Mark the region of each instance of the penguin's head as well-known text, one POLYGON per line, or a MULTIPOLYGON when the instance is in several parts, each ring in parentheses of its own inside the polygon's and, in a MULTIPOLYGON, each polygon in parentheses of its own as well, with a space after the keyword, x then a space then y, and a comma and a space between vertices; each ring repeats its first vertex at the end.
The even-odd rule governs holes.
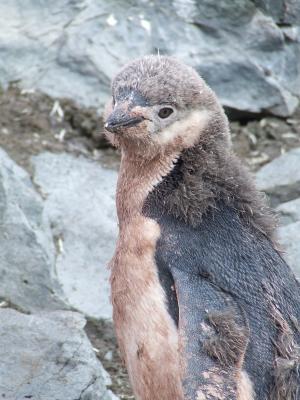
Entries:
POLYGON ((215 95, 193 68, 189 67, 173 58, 164 56, 146 56, 125 66, 114 79, 112 85, 112 97, 106 108, 105 115, 105 128, 107 137, 114 145, 123 149, 130 149, 146 156, 170 147, 180 150, 192 147, 201 140, 201 136, 209 129, 211 132, 218 121, 224 125, 223 130, 228 135, 227 120, 215 95))

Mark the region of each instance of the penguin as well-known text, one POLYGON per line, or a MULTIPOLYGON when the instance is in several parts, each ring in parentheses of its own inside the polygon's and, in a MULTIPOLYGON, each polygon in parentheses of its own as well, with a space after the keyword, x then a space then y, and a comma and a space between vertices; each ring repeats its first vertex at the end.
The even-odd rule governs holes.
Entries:
POLYGON ((300 400, 300 290, 298 282, 283 258, 276 240, 275 219, 263 195, 259 193, 250 174, 232 151, 228 120, 215 94, 194 69, 171 57, 165 56, 146 56, 130 63, 121 69, 112 82, 112 97, 105 110, 105 130, 108 140, 122 152, 116 197, 119 232, 115 252, 110 264, 111 297, 113 308, 113 319, 118 343, 137 400, 266 400, 300 400))

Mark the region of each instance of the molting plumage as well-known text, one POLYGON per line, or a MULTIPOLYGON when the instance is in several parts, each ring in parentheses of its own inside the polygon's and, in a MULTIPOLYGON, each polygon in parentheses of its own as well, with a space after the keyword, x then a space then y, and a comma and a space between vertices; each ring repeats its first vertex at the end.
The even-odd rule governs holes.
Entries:
POLYGON ((232 152, 227 118, 214 93, 193 69, 172 58, 157 56, 148 56, 130 63, 119 72, 112 84, 112 99, 106 109, 106 124, 107 136, 114 145, 121 148, 122 157, 117 190, 117 206, 120 230, 116 251, 111 264, 111 277, 113 314, 117 337, 137 399, 145 400, 168 399, 264 399, 271 396, 278 400, 287 392, 290 399, 297 399, 297 379, 295 372, 300 355, 280 352, 283 325, 288 329, 290 341, 295 345, 300 342, 300 334, 294 322, 300 318, 300 293, 298 283, 276 248, 274 237, 274 219, 261 194, 257 192, 251 177, 232 152), (277 365, 282 365, 296 364, 283 374, 277 365), (282 318, 280 327, 274 316, 274 306, 282 318), (293 381, 293 389, 287 391, 288 378, 293 381))

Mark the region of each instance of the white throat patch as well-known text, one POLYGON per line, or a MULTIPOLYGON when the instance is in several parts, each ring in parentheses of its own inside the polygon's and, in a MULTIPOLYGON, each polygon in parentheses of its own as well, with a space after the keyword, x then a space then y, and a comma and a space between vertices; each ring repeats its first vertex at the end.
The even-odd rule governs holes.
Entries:
POLYGON ((161 145, 165 145, 172 142, 176 138, 181 138, 184 147, 192 147, 197 141, 200 136, 201 132, 205 129, 209 120, 210 114, 209 110, 193 110, 188 116, 181 120, 175 122, 163 130, 155 137, 155 141, 156 141, 161 145))

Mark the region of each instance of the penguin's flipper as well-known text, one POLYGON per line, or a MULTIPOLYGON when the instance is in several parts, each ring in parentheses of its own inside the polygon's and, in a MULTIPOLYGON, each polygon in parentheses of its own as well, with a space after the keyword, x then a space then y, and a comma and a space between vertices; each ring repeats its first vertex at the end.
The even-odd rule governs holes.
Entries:
POLYGON ((231 298, 220 291, 206 279, 202 277, 196 278, 179 269, 173 269, 173 275, 178 304, 178 323, 180 342, 180 353, 184 392, 187 399, 207 399, 211 400, 224 399, 232 400, 241 398, 239 394, 242 386, 244 388, 243 399, 252 399, 251 384, 245 385, 245 376, 241 369, 248 340, 248 333, 242 321, 242 317, 231 298))

